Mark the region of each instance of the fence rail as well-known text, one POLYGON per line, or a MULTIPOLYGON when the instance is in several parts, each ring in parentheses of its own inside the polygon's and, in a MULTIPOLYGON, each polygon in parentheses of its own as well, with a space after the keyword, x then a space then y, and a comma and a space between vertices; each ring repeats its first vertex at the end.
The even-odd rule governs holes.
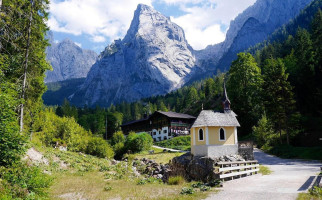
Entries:
POLYGON ((251 175, 256 174, 259 170, 259 165, 257 160, 254 160, 250 161, 246 161, 226 162, 219 162, 218 161, 217 166, 219 166, 218 173, 219 171, 219 178, 224 180, 225 178, 229 178, 233 179, 235 178, 239 178, 243 176, 251 175))

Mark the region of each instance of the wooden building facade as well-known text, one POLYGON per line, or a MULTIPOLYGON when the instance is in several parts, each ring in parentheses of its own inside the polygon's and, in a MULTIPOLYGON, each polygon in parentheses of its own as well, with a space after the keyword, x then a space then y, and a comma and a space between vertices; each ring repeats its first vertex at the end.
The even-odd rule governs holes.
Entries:
POLYGON ((190 135, 190 129, 195 119, 193 116, 185 114, 173 112, 168 112, 156 111, 151 115, 139 120, 129 122, 122 125, 121 127, 124 134, 127 134, 132 131, 138 133, 142 132, 146 132, 150 134, 155 141, 160 141, 172 138, 173 137, 184 135, 190 135))

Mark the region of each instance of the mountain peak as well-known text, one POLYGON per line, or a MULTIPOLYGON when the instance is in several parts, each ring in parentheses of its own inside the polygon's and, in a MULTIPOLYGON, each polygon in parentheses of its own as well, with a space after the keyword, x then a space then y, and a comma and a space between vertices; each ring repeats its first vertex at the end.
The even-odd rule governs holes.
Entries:
POLYGON ((93 66, 88 75, 83 85, 74 94, 71 101, 76 104, 82 105, 86 104, 91 106, 96 105, 106 106, 124 101, 130 102, 149 96, 164 94, 180 87, 188 81, 195 69, 195 59, 192 53, 192 49, 186 41, 183 29, 176 24, 172 22, 165 16, 151 7, 140 3, 134 13, 134 16, 129 29, 123 40, 118 40, 110 45, 101 53, 100 58, 93 66), (77 102, 78 98, 82 100, 77 102))
POLYGON ((154 12, 155 10, 151 7, 147 5, 143 4, 138 4, 136 11, 141 12, 152 12, 150 11, 154 12))

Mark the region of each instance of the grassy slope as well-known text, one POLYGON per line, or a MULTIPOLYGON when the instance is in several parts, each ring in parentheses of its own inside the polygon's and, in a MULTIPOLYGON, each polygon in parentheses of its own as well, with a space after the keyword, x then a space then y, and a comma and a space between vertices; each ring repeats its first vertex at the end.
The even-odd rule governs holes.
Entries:
MULTIPOLYGON (((138 185, 137 182, 145 177, 134 177, 131 168, 127 167, 125 162, 121 162, 116 165, 112 165, 110 160, 102 159, 92 156, 79 153, 65 152, 48 148, 43 149, 39 149, 49 161, 49 166, 40 166, 51 172, 54 178, 54 182, 50 190, 50 198, 53 199, 108 199, 118 198, 123 199, 196 199, 204 199, 210 192, 201 192, 199 191, 191 195, 181 195, 180 192, 183 187, 188 187, 192 184, 185 182, 180 185, 170 185, 162 183, 149 183, 142 185, 138 185), (107 191, 103 188, 107 188, 110 187, 113 189, 107 191), (61 163, 62 160, 67 166, 61 163)), ((135 157, 140 158, 145 157, 150 159, 154 159, 158 162, 166 163, 167 161, 180 154, 181 153, 163 153, 158 149, 154 149, 156 154, 152 155, 148 154, 148 152, 143 152, 140 154, 135 154, 135 157)))

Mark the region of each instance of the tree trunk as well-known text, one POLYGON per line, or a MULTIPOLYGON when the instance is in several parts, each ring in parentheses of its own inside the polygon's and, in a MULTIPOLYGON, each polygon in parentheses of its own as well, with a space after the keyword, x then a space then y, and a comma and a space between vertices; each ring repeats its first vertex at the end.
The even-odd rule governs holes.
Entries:
MULTIPOLYGON (((27 43, 25 56, 24 69, 23 79, 22 90, 21 97, 24 101, 25 100, 26 85, 27 81, 27 77, 28 59, 29 55, 30 39, 31 32, 32 14, 32 10, 33 4, 32 0, 29 2, 31 3, 30 14, 28 27, 27 32, 27 43)), ((24 124, 23 120, 24 118, 24 102, 21 104, 20 113, 20 132, 24 131, 23 130, 24 124)))
POLYGON ((279 132, 280 134, 280 144, 282 144, 282 132, 281 128, 279 132))
POLYGON ((289 133, 287 131, 286 133, 287 141, 287 145, 290 145, 289 137, 289 133))

